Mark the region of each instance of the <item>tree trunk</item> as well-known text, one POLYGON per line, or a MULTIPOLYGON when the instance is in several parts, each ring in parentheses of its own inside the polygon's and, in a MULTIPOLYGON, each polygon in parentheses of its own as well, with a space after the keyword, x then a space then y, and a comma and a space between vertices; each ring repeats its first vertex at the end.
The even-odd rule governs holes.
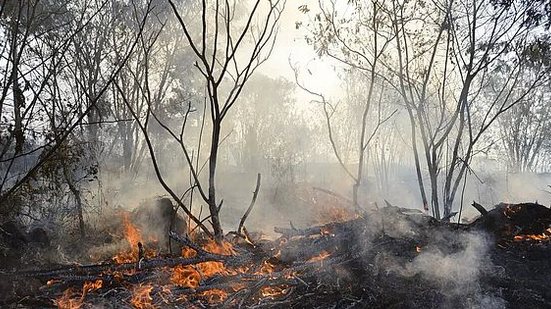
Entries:
POLYGON ((220 221, 219 216, 219 207, 216 202, 216 191, 215 182, 217 162, 218 151, 219 147, 220 131, 221 130, 220 125, 221 119, 215 119, 213 125, 213 126, 210 155, 209 160, 209 191, 208 200, 209 208, 214 234, 216 240, 221 240, 223 236, 223 232, 220 221))
POLYGON ((65 178, 70 190, 73 195, 75 199, 76 208, 78 219, 79 227, 79 231, 81 239, 85 239, 85 228, 83 214, 82 200, 80 195, 80 191, 78 190, 69 174, 69 170, 68 172, 67 167, 64 163, 63 166, 63 170, 65 178))

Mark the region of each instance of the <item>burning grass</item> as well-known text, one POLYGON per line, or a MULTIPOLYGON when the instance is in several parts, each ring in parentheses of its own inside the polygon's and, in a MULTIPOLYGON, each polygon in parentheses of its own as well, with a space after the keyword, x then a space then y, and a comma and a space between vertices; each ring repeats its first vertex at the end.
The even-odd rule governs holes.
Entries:
MULTIPOLYGON (((24 276, 43 278, 47 282, 38 296, 32 298, 42 306, 56 305, 60 308, 82 308, 107 303, 116 307, 151 308, 172 307, 319 307, 416 307, 433 308, 448 303, 456 303, 458 307, 481 306, 490 300, 500 303, 517 304, 512 297, 518 288, 517 279, 532 283, 530 290, 545 294, 547 283, 540 288, 532 280, 538 276, 525 277, 517 273, 509 280, 506 274, 495 272, 499 265, 509 271, 518 264, 510 262, 513 251, 526 258, 536 248, 546 259, 538 258, 539 266, 551 268, 550 227, 542 217, 513 229, 509 224, 522 224, 519 219, 535 209, 502 206, 469 226, 459 226, 401 214, 397 211, 381 211, 349 220, 301 229, 295 227, 275 229, 283 236, 273 241, 227 239, 220 242, 199 238, 193 240, 171 233, 173 240, 181 244, 181 250, 175 255, 158 252, 154 240, 144 239, 140 230, 128 217, 122 216, 126 246, 117 255, 126 258, 114 258, 109 262, 85 266, 67 266, 56 270, 27 272, 24 276), (407 226, 410 231, 391 234, 386 232, 395 220, 406 220, 398 226, 407 226), (490 230, 483 221, 500 214, 504 221, 490 230), (496 231, 498 245, 494 248, 481 231, 496 231), (376 224, 384 223, 386 230, 376 224)), ((535 307, 549 306, 551 297, 538 299, 527 293, 519 303, 535 307)))

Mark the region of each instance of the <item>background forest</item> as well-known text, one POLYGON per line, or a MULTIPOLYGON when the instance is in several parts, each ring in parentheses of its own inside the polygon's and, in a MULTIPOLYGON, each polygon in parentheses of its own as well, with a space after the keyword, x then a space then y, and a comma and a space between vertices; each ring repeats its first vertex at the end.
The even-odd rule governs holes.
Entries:
POLYGON ((258 203, 249 220, 252 229, 268 231, 278 222, 314 220, 319 208, 317 196, 327 190, 348 200, 358 210, 384 205, 385 199, 396 205, 424 210, 437 218, 460 220, 470 213, 453 215, 474 199, 487 206, 503 201, 537 200, 546 205, 549 201, 551 146, 550 27, 551 3, 533 0, 488 1, 470 0, 378 0, 260 1, 29 0, 0 2, 0 223, 15 221, 25 225, 65 231, 83 238, 95 231, 98 215, 118 207, 133 208, 148 197, 167 196, 200 228, 216 238, 235 225, 249 204, 259 172, 262 176, 258 203))

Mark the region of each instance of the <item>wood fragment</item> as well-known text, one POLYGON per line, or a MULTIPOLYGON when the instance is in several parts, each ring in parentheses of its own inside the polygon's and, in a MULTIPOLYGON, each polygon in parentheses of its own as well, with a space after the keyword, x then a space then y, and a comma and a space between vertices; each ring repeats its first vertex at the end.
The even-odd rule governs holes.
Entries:
POLYGON ((472 206, 479 211, 482 215, 483 216, 489 213, 488 212, 481 204, 480 204, 475 201, 473 201, 472 206))
POLYGON ((246 220, 255 204, 258 194, 260 186, 261 180, 261 175, 259 172, 257 175, 256 185, 251 202, 245 213, 243 215, 240 221, 237 231, 238 234, 242 234, 243 226, 246 220))

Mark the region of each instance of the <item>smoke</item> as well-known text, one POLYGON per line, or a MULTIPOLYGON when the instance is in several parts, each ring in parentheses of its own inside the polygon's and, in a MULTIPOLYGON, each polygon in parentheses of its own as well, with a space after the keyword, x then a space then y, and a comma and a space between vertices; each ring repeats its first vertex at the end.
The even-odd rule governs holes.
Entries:
POLYGON ((441 250, 437 248, 430 249, 426 251, 422 251, 412 262, 405 265, 402 273, 406 276, 411 276, 419 274, 443 287, 457 287, 461 289, 471 287, 476 284, 480 275, 483 271, 483 266, 488 262, 487 258, 487 249, 489 244, 482 236, 475 234, 467 234, 465 235, 458 235, 458 244, 464 248, 456 252, 447 254, 441 250))
POLYGON ((383 253, 384 258, 380 257, 379 261, 386 261, 379 264, 380 270, 391 272, 405 278, 420 278, 437 288, 444 298, 441 308, 457 307, 464 308, 506 308, 507 302, 501 298, 498 291, 489 291, 483 288, 482 278, 490 278, 494 276, 499 276, 498 270, 494 267, 489 254, 489 250, 493 245, 489 238, 483 234, 470 232, 466 233, 454 231, 435 232, 427 245, 420 248, 421 252, 411 260, 406 261, 391 257, 387 253, 383 253))

